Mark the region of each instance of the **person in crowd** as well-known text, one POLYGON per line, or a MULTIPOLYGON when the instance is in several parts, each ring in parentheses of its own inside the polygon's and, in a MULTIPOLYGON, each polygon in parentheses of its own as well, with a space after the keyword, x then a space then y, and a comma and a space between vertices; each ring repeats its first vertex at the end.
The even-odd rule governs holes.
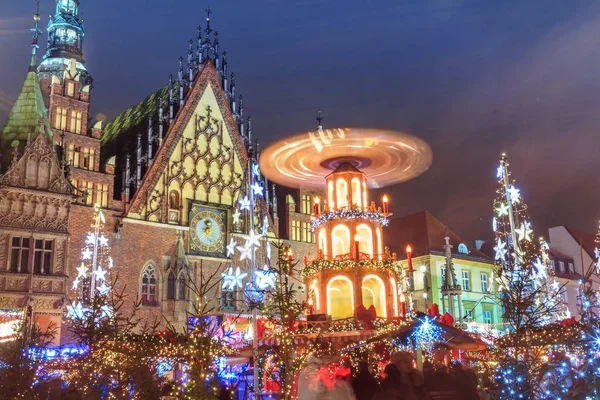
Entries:
POLYGON ((400 378, 403 389, 405 392, 405 398, 408 400, 421 400, 426 398, 427 394, 424 377, 421 372, 416 369, 413 364, 413 355, 411 352, 403 351, 392 354, 392 361, 400 373, 400 378))
POLYGON ((405 393, 405 389, 402 385, 401 379, 401 375, 398 369, 394 364, 391 363, 385 366, 384 373, 385 377, 379 390, 373 400, 406 400, 405 393))
POLYGON ((377 392, 379 388, 379 384, 370 372, 367 361, 360 361, 358 365, 358 372, 356 376, 352 382, 352 386, 357 400, 372 400, 374 396, 377 392))
POLYGON ((356 400, 354 392, 349 382, 350 375, 341 375, 337 374, 335 378, 335 382, 333 388, 329 391, 325 397, 326 400, 356 400))
POLYGON ((479 400, 480 398, 477 389, 476 384, 473 379, 472 374, 465 370, 460 362, 456 362, 453 366, 450 376, 457 393, 460 393, 462 399, 467 400, 479 400))

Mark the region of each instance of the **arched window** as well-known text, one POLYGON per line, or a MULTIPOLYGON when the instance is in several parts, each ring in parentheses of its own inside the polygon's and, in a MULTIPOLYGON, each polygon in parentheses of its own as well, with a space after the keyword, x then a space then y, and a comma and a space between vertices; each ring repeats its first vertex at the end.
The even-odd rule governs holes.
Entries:
POLYGON ((469 254, 469 251, 467 247, 464 243, 460 243, 458 246, 458 252, 464 254, 469 254))
POLYGON ((345 179, 339 178, 336 182, 337 205, 337 209, 341 209, 348 206, 348 185, 345 179))
POLYGON ((179 193, 175 190, 171 190, 170 194, 169 195, 169 208, 172 209, 179 209, 180 205, 179 204, 179 193))
POLYGON ((355 204, 358 208, 362 208, 362 202, 361 183, 359 179, 355 177, 351 181, 351 187, 352 197, 351 201, 354 206, 355 204))
POLYGON ((377 316, 387 317, 385 289, 382 279, 375 275, 369 275, 364 277, 362 285, 362 290, 363 304, 365 308, 369 308, 372 304, 375 307, 377 316))
POLYGON ((340 256, 346 254, 350 253, 350 233, 349 228, 342 224, 340 224, 333 228, 332 233, 332 257, 340 256))
POLYGON ((173 272, 174 271, 170 271, 168 275, 167 284, 167 299, 175 299, 175 276, 173 272))
POLYGON ((177 284, 178 288, 178 299, 181 300, 185 300, 186 296, 185 297, 186 291, 185 276, 183 270, 179 275, 177 284))
POLYGON ((344 276, 337 276, 332 278, 327 285, 327 313, 333 318, 344 318, 351 317, 354 313, 354 307, 353 286, 351 280, 344 276))
POLYGON ((151 263, 144 268, 142 273, 141 288, 141 292, 142 304, 147 305, 151 305, 156 304, 157 300, 156 285, 157 280, 157 276, 155 267, 151 263))
POLYGON ((323 227, 322 229, 320 229, 318 237, 319 237, 319 248, 323 253, 326 259, 328 254, 327 244, 326 231, 323 227))
POLYGON ((356 239, 359 243, 359 252, 368 254, 372 259, 373 255, 373 237, 371 229, 368 225, 364 224, 357 225, 356 234, 356 239))

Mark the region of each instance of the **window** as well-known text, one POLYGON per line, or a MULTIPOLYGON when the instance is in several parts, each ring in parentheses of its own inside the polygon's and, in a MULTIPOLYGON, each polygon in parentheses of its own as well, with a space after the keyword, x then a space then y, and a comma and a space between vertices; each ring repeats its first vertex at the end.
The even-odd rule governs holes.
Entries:
POLYGON ((550 264, 551 270, 555 272, 556 271, 555 262, 554 260, 550 260, 550 264))
POLYGON ((315 243, 314 234, 311 232, 310 227, 310 223, 305 222, 301 222, 301 240, 304 241, 308 242, 315 243))
POLYGON ((565 268, 564 263, 563 261, 559 261, 559 272, 565 272, 565 268))
POLYGON ((82 114, 81 112, 71 111, 70 131, 79 134, 83 133, 82 132, 82 114))
POLYGON ((168 273, 167 286, 167 299, 175 299, 175 276, 173 272, 172 271, 168 273))
POLYGON ((574 264, 570 262, 568 264, 568 272, 572 274, 574 273, 574 264))
POLYGON ((67 112, 66 108, 61 107, 57 107, 55 115, 54 128, 61 130, 65 130, 66 128, 67 116, 67 112))
POLYGON ((39 274, 49 274, 51 273, 53 249, 53 240, 36 239, 35 244, 33 262, 33 267, 34 273, 39 274))
POLYGON ((11 261, 10 268, 11 272, 19 272, 24 273, 28 272, 29 256, 30 238, 12 237, 11 254, 11 261))
POLYGON ((222 290, 221 295, 221 300, 220 305, 222 310, 225 311, 235 311, 236 309, 236 304, 237 292, 234 290, 222 290))
POLYGON ((95 203, 100 205, 102 207, 107 207, 108 205, 108 185, 106 184, 96 184, 96 196, 95 203))
POLYGON ((186 296, 185 295, 185 291, 186 287, 185 282, 185 277, 183 272, 182 271, 179 275, 178 280, 178 299, 181 300, 185 300, 186 296))
POLYGON ((488 278, 487 274, 483 273, 481 273, 481 289, 483 293, 487 293, 488 291, 488 278))
POLYGON ((291 221, 291 226, 290 239, 293 240, 297 240, 297 241, 301 240, 300 233, 300 222, 298 221, 291 221))
POLYGON ((142 304, 147 305, 153 305, 157 303, 156 288, 156 271, 154 265, 148 265, 144 270, 142 275, 141 290, 142 304))
POLYGON ((462 271, 462 277, 463 285, 462 289, 466 291, 470 291, 469 272, 467 271, 462 271))
POLYGON ((564 287, 562 287, 561 292, 562 297, 565 304, 568 304, 568 299, 567 290, 566 286, 564 287))
POLYGON ((445 283, 446 271, 446 267, 441 267, 441 280, 442 286, 445 285, 446 281, 445 283))
POLYGON ((467 247, 464 243, 460 243, 458 246, 458 252, 464 254, 469 254, 469 251, 467 247))
MULTIPOLYGON (((94 186, 93 182, 79 181, 79 184, 78 189, 80 193, 81 197, 78 201, 84 204, 88 204, 89 205, 93 204, 94 196, 94 186)), ((73 181, 75 185, 75 183, 77 181, 73 181)))
POLYGON ((74 82, 70 81, 68 82, 67 83, 67 96, 72 97, 74 97, 75 87, 75 86, 74 82))
POLYGON ((95 150, 93 149, 85 148, 82 150, 81 161, 81 168, 89 170, 94 170, 95 154, 95 150))
POLYGON ((309 195, 302 195, 301 198, 301 213, 307 214, 311 214, 312 209, 311 204, 312 206, 311 196, 309 195))
POLYGON ((492 324, 492 318, 491 311, 487 310, 484 310, 484 323, 487 324, 492 324))
POLYGON ((473 320, 472 312, 472 309, 467 309, 466 312, 466 319, 469 323, 470 322, 473 320))
POLYGON ((67 148, 67 160, 68 164, 76 168, 80 167, 79 166, 80 156, 80 148, 77 147, 76 148, 74 144, 69 144, 67 148))

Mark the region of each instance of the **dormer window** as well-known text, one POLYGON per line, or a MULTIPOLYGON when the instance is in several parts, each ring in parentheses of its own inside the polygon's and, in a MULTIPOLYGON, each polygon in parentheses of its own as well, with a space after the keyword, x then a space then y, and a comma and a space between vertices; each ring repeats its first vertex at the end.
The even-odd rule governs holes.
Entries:
POLYGON ((469 253, 469 251, 467 247, 464 243, 462 243, 458 245, 458 251, 459 253, 468 255, 469 253))

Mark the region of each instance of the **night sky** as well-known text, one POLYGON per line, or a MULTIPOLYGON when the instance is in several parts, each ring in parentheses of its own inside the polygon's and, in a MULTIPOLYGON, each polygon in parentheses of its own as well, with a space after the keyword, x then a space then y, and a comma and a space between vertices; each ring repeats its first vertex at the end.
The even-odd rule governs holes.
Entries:
MULTIPOLYGON (((561 0, 500 1, 496 0, 372 0, 231 0, 211 2, 213 28, 219 31, 221 48, 228 52, 229 70, 235 72, 238 92, 244 95, 246 113, 253 117, 253 131, 264 147, 278 138, 316 128, 317 109, 323 109, 325 127, 360 126, 404 130, 426 139, 433 146, 433 166, 423 176, 385 191, 391 195, 390 209, 398 216, 427 209, 465 239, 491 238, 492 204, 496 186, 495 171, 500 153, 507 152, 514 177, 529 207, 537 233, 545 235, 548 226, 565 225, 595 234, 600 212, 599 152, 600 140, 600 5, 597 1, 561 0)), ((92 113, 111 119, 166 83, 170 73, 176 73, 178 57, 187 52, 187 41, 196 36, 196 26, 204 23, 207 2, 195 0, 82 0, 81 9, 87 33, 83 43, 87 66, 93 77, 92 113)), ((0 18, 0 124, 4 122, 26 75, 30 51, 30 29, 35 8, 34 1, 4 1, 0 18)), ((54 9, 54 0, 41 0, 43 28, 54 9)), ((42 52, 47 37, 42 35, 42 52)))

